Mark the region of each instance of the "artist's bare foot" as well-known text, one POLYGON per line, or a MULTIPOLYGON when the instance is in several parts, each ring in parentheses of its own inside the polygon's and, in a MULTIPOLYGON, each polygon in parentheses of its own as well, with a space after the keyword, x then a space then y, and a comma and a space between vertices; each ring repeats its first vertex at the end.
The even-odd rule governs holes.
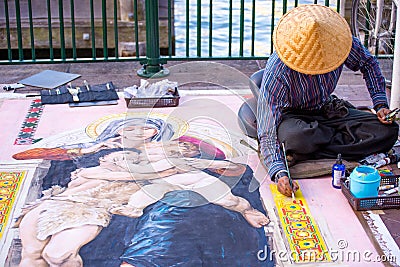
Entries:
POLYGON ((247 210, 246 210, 242 213, 244 217, 248 222, 250 225, 256 228, 259 228, 266 225, 270 222, 269 218, 259 211, 255 209, 249 209, 247 210))
POLYGON ((113 214, 125 216, 133 218, 137 218, 143 215, 143 209, 139 209, 128 205, 122 205, 124 206, 115 207, 110 209, 110 212, 113 214))

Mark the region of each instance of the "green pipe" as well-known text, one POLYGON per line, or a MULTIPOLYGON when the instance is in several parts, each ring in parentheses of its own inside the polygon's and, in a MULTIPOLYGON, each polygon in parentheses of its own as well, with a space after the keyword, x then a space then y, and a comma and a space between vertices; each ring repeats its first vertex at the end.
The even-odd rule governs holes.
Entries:
POLYGON ((159 34, 159 21, 158 6, 159 8, 158 0, 145 0, 146 26, 146 60, 142 69, 138 70, 137 73, 140 76, 149 78, 157 76, 158 77, 162 77, 168 75, 169 71, 161 66, 161 63, 166 63, 166 59, 160 59, 159 34))
POLYGON ((149 59, 157 59, 160 57, 159 46, 159 36, 158 17, 159 19, 158 12, 158 0, 145 0, 146 5, 145 9, 146 13, 146 54, 149 59))
POLYGON ((17 25, 17 32, 18 44, 19 60, 22 61, 24 60, 23 52, 22 33, 21 26, 21 22, 20 5, 19 0, 15 0, 16 21, 17 25))

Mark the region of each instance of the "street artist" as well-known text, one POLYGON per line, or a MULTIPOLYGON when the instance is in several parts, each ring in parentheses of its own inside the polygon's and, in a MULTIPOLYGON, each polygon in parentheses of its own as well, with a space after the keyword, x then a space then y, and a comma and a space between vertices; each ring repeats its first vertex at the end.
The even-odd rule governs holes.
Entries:
POLYGON ((302 5, 293 9, 281 18, 274 32, 273 41, 275 49, 266 64, 257 105, 257 129, 261 153, 270 178, 278 184, 278 190, 283 194, 289 196, 299 188, 297 183, 290 184, 281 144, 285 144, 288 159, 292 159, 289 165, 300 160, 329 158, 335 158, 339 152, 345 160, 358 160, 370 154, 390 151, 398 137, 398 124, 385 120, 385 116, 390 112, 385 91, 385 80, 381 72, 378 62, 358 40, 352 36, 347 21, 331 8, 320 5, 302 5), (358 110, 348 102, 332 96, 344 66, 353 71, 361 71, 370 95, 376 115, 369 112, 358 110))

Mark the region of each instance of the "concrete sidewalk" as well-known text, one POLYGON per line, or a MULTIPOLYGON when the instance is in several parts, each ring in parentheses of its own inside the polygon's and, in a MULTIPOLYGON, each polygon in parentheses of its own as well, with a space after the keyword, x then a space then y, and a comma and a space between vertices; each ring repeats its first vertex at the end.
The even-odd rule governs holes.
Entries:
MULTIPOLYGON (((248 77, 253 73, 261 69, 265 66, 265 62, 257 60, 243 61, 187 62, 176 62, 172 61, 164 66, 170 70, 170 75, 161 79, 167 79, 178 82, 181 94, 188 94, 192 95, 203 94, 223 94, 228 90, 232 90, 241 95, 248 97, 252 96, 248 86, 248 77)), ((120 92, 126 87, 134 85, 140 85, 141 78, 136 75, 136 71, 142 67, 138 62, 105 62, 103 63, 89 63, 47 64, 0 66, 0 84, 9 84, 14 83, 45 70, 51 70, 79 74, 82 76, 71 83, 76 84, 83 84, 84 79, 90 84, 98 84, 112 81, 120 92)), ((371 106, 372 104, 361 73, 344 69, 335 92, 337 96, 349 101, 356 106, 371 106)), ((400 248, 400 213, 396 210, 386 210, 379 213, 380 217, 396 243, 400 248)), ((28 94, 39 94, 40 88, 31 87, 27 87, 15 90, 15 93, 28 94)), ((13 96, 12 91, 5 91, 0 88, 0 98, 7 98, 13 96)), ((384 73, 389 80, 392 72, 385 66, 384 73)), ((391 165, 395 173, 400 173, 397 166, 391 165)), ((371 233, 371 239, 377 236, 371 233)), ((375 244, 380 246, 379 240, 375 244)), ((359 216, 362 213, 356 212, 359 216)))

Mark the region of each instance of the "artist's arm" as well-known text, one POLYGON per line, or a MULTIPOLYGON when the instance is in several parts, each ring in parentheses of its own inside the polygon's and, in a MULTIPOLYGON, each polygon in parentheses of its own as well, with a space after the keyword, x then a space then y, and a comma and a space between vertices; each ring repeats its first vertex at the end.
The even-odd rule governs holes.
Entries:
POLYGON ((298 185, 295 181, 293 184, 293 188, 290 186, 289 179, 286 171, 286 175, 280 175, 276 177, 277 172, 283 174, 286 169, 284 162, 283 153, 277 137, 277 128, 281 120, 281 108, 284 104, 285 94, 286 89, 280 80, 276 78, 276 74, 273 70, 264 75, 263 83, 261 87, 260 94, 258 98, 257 111, 257 131, 260 144, 260 149, 262 160, 272 181, 278 182, 278 191, 284 195, 291 196, 292 192, 298 190, 298 185))
POLYGON ((278 94, 279 91, 285 91, 284 85, 275 77, 272 71, 270 71, 264 75, 263 83, 260 89, 260 94, 258 98, 257 109, 257 132, 260 145, 260 151, 263 163, 266 168, 271 179, 274 180, 274 174, 281 170, 285 170, 285 166, 283 162, 283 157, 277 137, 277 126, 280 122, 281 118, 281 111, 280 106, 282 101, 278 98, 282 98, 278 94))
POLYGON ((353 37, 353 41, 351 50, 349 55, 345 62, 346 67, 354 71, 360 71, 363 75, 365 82, 373 103, 374 108, 377 112, 377 116, 380 121, 385 124, 389 124, 393 122, 389 121, 385 121, 385 116, 390 112, 387 99, 386 92, 386 88, 385 79, 381 72, 378 61, 375 56, 371 55, 369 51, 362 44, 357 38, 353 37))

